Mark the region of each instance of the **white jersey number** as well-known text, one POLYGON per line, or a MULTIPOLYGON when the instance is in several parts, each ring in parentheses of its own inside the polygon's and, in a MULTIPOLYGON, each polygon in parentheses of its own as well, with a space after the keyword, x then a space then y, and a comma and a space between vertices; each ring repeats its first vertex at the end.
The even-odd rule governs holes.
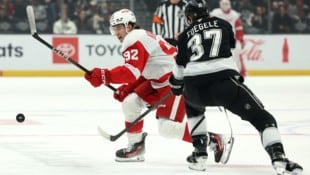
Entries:
POLYGON ((189 49, 190 47, 193 54, 192 55, 190 58, 191 61, 195 61, 199 59, 205 53, 204 48, 202 44, 203 39, 212 39, 212 45, 211 45, 209 57, 217 57, 219 52, 219 48, 221 44, 222 34, 221 30, 219 29, 211 29, 213 30, 208 30, 203 32, 203 36, 202 37, 200 33, 196 33, 188 42, 187 46, 189 49))
POLYGON ((133 60, 138 60, 138 49, 132 49, 130 50, 129 50, 123 53, 123 57, 124 57, 126 61, 133 60))

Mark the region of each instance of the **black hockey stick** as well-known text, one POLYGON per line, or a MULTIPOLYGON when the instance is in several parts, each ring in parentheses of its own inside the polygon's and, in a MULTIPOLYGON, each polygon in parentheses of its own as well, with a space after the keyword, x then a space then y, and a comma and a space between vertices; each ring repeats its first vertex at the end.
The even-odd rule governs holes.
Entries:
MULTIPOLYGON (((32 5, 28 5, 26 9, 29 23, 31 32, 31 35, 37 40, 49 48, 54 52, 82 70, 87 74, 91 74, 91 71, 90 71, 78 63, 70 57, 65 54, 61 51, 55 48, 50 44, 40 37, 38 33, 37 34, 35 19, 35 18, 32 5)), ((126 128, 122 130, 119 134, 115 135, 110 135, 104 131, 104 130, 99 127, 98 128, 100 134, 104 137, 111 140, 111 141, 115 141, 127 131, 133 127, 137 122, 157 107, 171 95, 173 93, 169 93, 165 96, 155 104, 153 106, 149 107, 147 111, 146 111, 142 114, 126 128)), ((110 85, 105 85, 109 88, 115 92, 117 89, 110 85)))
POLYGON ((102 128, 98 126, 98 130, 101 135, 105 138, 111 141, 115 141, 119 138, 126 132, 132 128, 136 123, 142 119, 153 110, 159 106, 161 104, 168 98, 172 95, 174 94, 171 91, 164 96, 157 102, 153 105, 151 106, 137 118, 132 122, 131 122, 129 126, 126 127, 121 131, 117 134, 113 135, 109 134, 102 129, 102 128))
MULTIPOLYGON (((38 33, 37 34, 35 19, 33 8, 31 5, 28 5, 26 8, 28 20, 30 28, 31 34, 34 38, 44 45, 49 48, 54 52, 58 54, 60 56, 65 59, 69 62, 76 66, 82 70, 86 73, 90 75, 91 73, 91 71, 90 71, 78 63, 70 57, 58 49, 53 47, 53 46, 40 37, 38 33)), ((110 85, 105 85, 109 88, 114 91, 118 90, 117 89, 110 85)))

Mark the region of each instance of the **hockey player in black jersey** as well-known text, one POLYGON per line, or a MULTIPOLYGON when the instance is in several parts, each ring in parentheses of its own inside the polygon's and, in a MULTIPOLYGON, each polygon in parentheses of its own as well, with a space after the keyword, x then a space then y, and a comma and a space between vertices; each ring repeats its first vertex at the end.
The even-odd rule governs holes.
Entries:
POLYGON ((263 104, 243 82, 243 77, 239 74, 237 66, 232 57, 230 49, 235 47, 235 41, 232 26, 227 22, 221 19, 209 16, 207 5, 205 0, 190 0, 185 8, 185 14, 189 27, 179 36, 178 45, 178 52, 176 60, 176 65, 171 76, 170 81, 173 93, 176 95, 184 94, 189 127, 193 142, 194 150, 187 160, 189 163, 189 168, 196 170, 206 170, 206 160, 208 156, 206 148, 209 139, 207 135, 205 115, 204 116, 206 106, 221 106, 235 114, 241 117, 241 119, 249 122, 260 133, 262 145, 270 157, 272 165, 278 175, 288 174, 295 175, 302 175, 303 168, 298 164, 286 158, 283 144, 282 144, 276 121, 272 114, 265 110, 263 104))

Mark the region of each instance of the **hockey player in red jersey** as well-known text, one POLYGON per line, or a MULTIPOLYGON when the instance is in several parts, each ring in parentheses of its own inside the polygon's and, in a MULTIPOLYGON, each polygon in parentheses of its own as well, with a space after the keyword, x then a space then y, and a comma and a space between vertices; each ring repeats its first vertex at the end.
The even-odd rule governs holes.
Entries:
POLYGON ((220 0, 219 5, 221 6, 218 8, 213 9, 210 13, 210 16, 214 16, 223 19, 227 21, 232 25, 235 35, 236 43, 236 47, 233 52, 234 59, 235 59, 241 75, 244 77, 246 76, 246 68, 241 54, 241 50, 243 49, 245 45, 244 38, 244 32, 242 22, 240 18, 240 14, 238 12, 231 8, 231 4, 230 0, 220 0))
MULTIPOLYGON (((114 94, 114 98, 122 102, 122 108, 125 118, 125 125, 128 126, 139 116, 144 108, 157 102, 164 96, 171 91, 169 84, 169 78, 171 75, 174 62, 174 58, 176 54, 176 48, 167 42, 160 36, 139 28, 137 24, 135 15, 129 9, 124 9, 114 12, 110 19, 110 29, 112 34, 115 35, 122 44, 121 51, 125 63, 110 69, 102 68, 95 68, 91 71, 91 75, 85 74, 85 78, 96 88, 103 84, 107 85, 111 84, 121 84, 114 94)), ((184 97, 171 95, 163 104, 158 106, 156 110, 156 117, 158 120, 158 127, 160 135, 170 138, 175 138, 189 142, 191 142, 191 138, 187 127, 187 123, 183 121, 185 114, 184 97)), ((121 162, 144 161, 145 143, 146 134, 143 130, 143 120, 139 120, 127 133, 128 141, 128 147, 121 149, 116 152, 116 160, 121 162)), ((214 151, 215 161, 225 163, 227 162, 232 144, 226 147, 225 138, 218 134, 213 133, 209 133, 209 146, 214 151)))

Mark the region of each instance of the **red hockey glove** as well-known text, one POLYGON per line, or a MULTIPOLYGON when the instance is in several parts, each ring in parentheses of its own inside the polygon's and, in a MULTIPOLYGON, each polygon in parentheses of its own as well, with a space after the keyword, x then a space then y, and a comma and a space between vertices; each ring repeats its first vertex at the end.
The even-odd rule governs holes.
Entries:
POLYGON ((93 85, 91 86, 98 87, 103 84, 107 85, 110 84, 111 79, 110 77, 110 73, 108 69, 106 69, 94 68, 91 72, 91 74, 90 75, 86 73, 85 74, 84 76, 86 80, 87 80, 93 85))
POLYGON ((122 102, 126 96, 127 97, 132 91, 133 93, 134 88, 135 87, 131 84, 127 85, 123 85, 118 88, 117 91, 114 92, 114 98, 119 101, 122 102))
MULTIPOLYGON (((120 86, 114 94, 114 98, 119 101, 122 102, 124 99, 126 97, 135 90, 136 90, 136 88, 146 81, 148 81, 142 76, 134 82, 132 83, 127 84, 120 86)), ((140 93, 135 92, 139 95, 140 93)))

